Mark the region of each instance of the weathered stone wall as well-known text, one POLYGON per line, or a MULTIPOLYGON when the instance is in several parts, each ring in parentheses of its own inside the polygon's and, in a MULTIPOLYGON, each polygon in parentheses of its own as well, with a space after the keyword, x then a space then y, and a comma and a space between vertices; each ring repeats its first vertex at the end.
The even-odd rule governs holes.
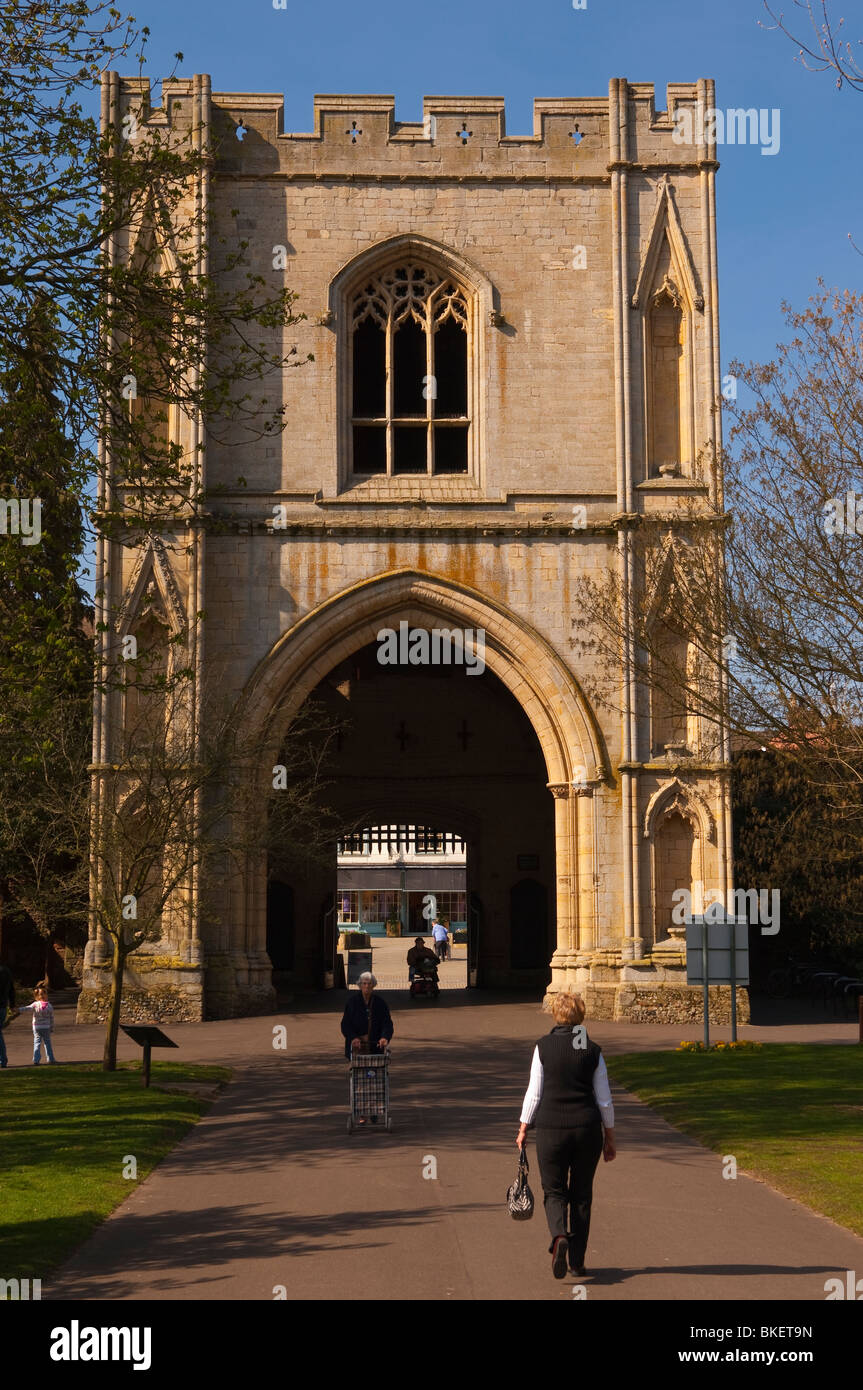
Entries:
MULTIPOLYGON (((121 1023, 201 1022, 204 1017, 204 997, 202 973, 179 960, 149 956, 131 956, 128 961, 121 1004, 121 1023)), ((111 964, 91 964, 86 967, 77 1013, 77 1022, 102 1022, 107 1018, 110 998, 111 964)))

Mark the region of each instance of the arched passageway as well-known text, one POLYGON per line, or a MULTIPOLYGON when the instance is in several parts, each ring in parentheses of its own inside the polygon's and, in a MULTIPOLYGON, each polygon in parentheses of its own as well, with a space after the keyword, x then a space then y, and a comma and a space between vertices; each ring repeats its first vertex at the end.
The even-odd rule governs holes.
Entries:
MULTIPOLYGON (((593 716, 572 674, 552 649, 520 619, 464 587, 430 575, 405 570, 360 584, 320 607, 284 635, 259 668, 247 692, 244 714, 250 728, 270 737, 274 758, 290 721, 311 696, 349 721, 327 797, 346 829, 381 819, 437 826, 463 834, 468 842, 469 894, 476 930, 476 983, 494 987, 543 988, 549 980, 551 959, 594 944, 594 832, 588 797, 605 776, 605 761, 593 716), (378 633, 403 622, 413 629, 459 629, 483 634, 483 669, 469 674, 464 665, 380 665, 378 633)), ((332 871, 310 872, 303 882, 292 882, 295 980, 320 985, 332 926, 325 920, 334 889, 335 845, 332 871)), ((234 882, 230 914, 245 919, 245 936, 266 971, 267 867, 250 859, 243 882, 234 882)))
MULTIPOLYGON (((555 943, 554 918, 544 905, 555 896, 554 800, 547 787, 544 759, 533 728, 516 700, 490 670, 471 677, 462 668, 442 666, 423 668, 378 665, 374 643, 337 664, 310 696, 340 721, 343 732, 327 773, 326 803, 338 813, 343 833, 381 822, 429 826, 461 835, 467 850, 467 893, 471 903, 469 957, 477 986, 545 987, 555 943), (543 908, 514 891, 528 872, 541 890, 543 908)), ((295 902, 296 982, 315 983, 328 964, 337 926, 331 907, 335 890, 336 844, 329 864, 308 868, 302 880, 289 884, 295 902)))

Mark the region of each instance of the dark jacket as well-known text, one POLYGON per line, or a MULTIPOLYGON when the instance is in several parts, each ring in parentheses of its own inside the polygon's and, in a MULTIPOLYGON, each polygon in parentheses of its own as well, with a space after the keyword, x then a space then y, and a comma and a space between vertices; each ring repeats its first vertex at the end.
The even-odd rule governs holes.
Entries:
POLYGON ((410 967, 416 967, 423 960, 427 960, 436 965, 438 964, 438 958, 433 951, 423 945, 422 947, 415 946, 410 949, 407 954, 407 962, 410 967))
POLYGON ((586 1046, 572 1047, 577 1036, 570 1025, 557 1025, 537 1045, 543 1068, 543 1092, 534 1119, 536 1128, 562 1130, 600 1122, 600 1112, 593 1093, 593 1079, 601 1054, 600 1048, 583 1033, 586 1046))
POLYGON ((15 1008, 15 993, 12 975, 7 966, 0 964, 0 1028, 5 1020, 5 1012, 7 1007, 15 1008))
POLYGON ((365 1036, 368 1032, 371 1049, 377 1052, 380 1039, 385 1038, 389 1041, 393 1037, 394 1027, 388 1006, 385 1000, 374 992, 371 997, 371 1023, 369 1020, 366 1005, 360 990, 349 994, 341 1024, 341 1031, 346 1040, 345 1045, 345 1056, 349 1059, 351 1055, 351 1041, 355 1038, 365 1036))

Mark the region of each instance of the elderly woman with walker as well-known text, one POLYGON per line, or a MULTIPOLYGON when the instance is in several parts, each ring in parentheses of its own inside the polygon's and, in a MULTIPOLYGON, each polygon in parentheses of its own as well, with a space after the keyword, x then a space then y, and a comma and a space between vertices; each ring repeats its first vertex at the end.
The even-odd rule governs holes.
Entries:
POLYGON ((359 992, 349 994, 341 1023, 341 1031, 345 1039, 345 1056, 351 1064, 350 1086, 351 1112, 348 1122, 348 1133, 352 1132, 355 1123, 364 1124, 369 1118, 374 1125, 382 1117, 387 1130, 392 1129, 389 1116, 388 1047, 395 1030, 389 1008, 383 997, 373 994, 378 980, 371 972, 364 972, 359 978, 359 992))

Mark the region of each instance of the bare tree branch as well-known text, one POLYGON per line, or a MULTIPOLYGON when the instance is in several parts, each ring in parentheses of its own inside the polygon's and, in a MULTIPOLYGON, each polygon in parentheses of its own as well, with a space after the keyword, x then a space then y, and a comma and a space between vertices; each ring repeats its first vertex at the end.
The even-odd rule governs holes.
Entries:
POLYGON ((804 12, 809 20, 812 34, 807 43, 795 36, 786 24, 783 11, 777 15, 768 3, 764 0, 764 8, 774 22, 772 26, 764 25, 760 27, 780 29, 799 49, 797 58, 807 70, 818 72, 830 70, 835 72, 837 90, 846 85, 863 92, 863 67, 860 54, 854 50, 863 47, 863 39, 848 40, 839 36, 838 32, 846 21, 841 17, 836 24, 831 18, 827 0, 820 0, 817 4, 810 0, 792 0, 796 9, 804 12))

